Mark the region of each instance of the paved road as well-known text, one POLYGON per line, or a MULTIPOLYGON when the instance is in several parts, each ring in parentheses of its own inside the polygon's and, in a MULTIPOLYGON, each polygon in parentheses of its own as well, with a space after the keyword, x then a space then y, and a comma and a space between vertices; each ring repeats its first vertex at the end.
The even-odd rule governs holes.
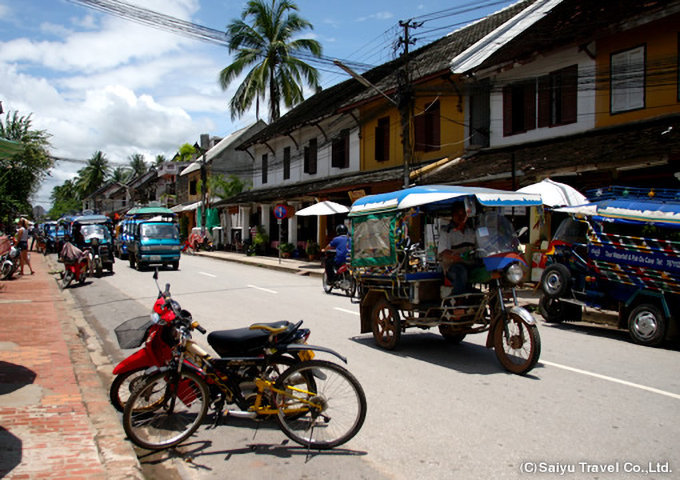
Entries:
MULTIPOLYGON (((309 453, 293 444, 269 422, 233 421, 215 430, 202 430, 177 451, 141 457, 148 464, 167 457, 190 479, 257 478, 270 475, 287 480, 322 475, 327 478, 554 478, 560 470, 572 478, 603 478, 601 469, 618 469, 620 478, 628 478, 638 469, 640 478, 677 478, 680 467, 676 446, 680 429, 680 380, 676 374, 680 353, 677 348, 653 349, 630 344, 626 332, 581 325, 551 326, 540 324, 543 351, 540 363, 526 378, 504 373, 491 350, 485 349, 483 335, 470 336, 459 346, 451 347, 432 331, 409 331, 398 350, 390 353, 377 349, 369 335, 359 335, 358 307, 344 297, 324 294, 317 279, 197 257, 183 257, 179 271, 162 271, 160 283, 171 282, 173 297, 209 330, 243 326, 256 321, 304 319, 312 334, 309 342, 336 349, 349 358, 349 367, 366 389, 369 409, 367 420, 360 434, 343 448, 326 454, 309 453), (673 473, 649 471, 671 469, 673 473)), ((118 351, 110 329, 130 317, 147 314, 157 293, 151 272, 134 272, 123 263, 116 263, 116 275, 94 280, 88 287, 74 290, 85 314, 106 340, 112 356, 117 360, 130 353, 118 351)))

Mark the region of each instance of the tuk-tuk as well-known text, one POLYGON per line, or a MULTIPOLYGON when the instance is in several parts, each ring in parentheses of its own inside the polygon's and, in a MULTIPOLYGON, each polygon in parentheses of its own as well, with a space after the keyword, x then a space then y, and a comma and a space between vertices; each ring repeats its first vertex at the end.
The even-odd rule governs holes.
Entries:
POLYGON ((117 234, 115 237, 115 253, 120 259, 128 259, 128 250, 129 244, 133 241, 136 225, 141 221, 159 217, 166 221, 172 222, 176 220, 177 215, 169 209, 164 207, 134 207, 127 212, 117 227, 117 234))
POLYGON ((71 235, 75 245, 82 250, 91 249, 93 261, 93 266, 97 275, 101 275, 103 268, 113 273, 113 265, 115 261, 113 253, 113 225, 111 219, 104 215, 86 215, 74 217, 71 227, 71 235))
POLYGON ((510 222, 501 212, 502 207, 520 207, 541 206, 541 196, 480 188, 435 185, 410 188, 394 192, 367 196, 355 201, 349 213, 352 223, 351 267, 357 280, 360 309, 361 333, 372 332, 377 345, 386 349, 396 349, 403 331, 409 328, 427 329, 437 327, 444 338, 453 343, 461 342, 467 334, 488 332, 486 346, 493 347, 502 366, 512 373, 524 375, 535 366, 540 356, 540 338, 534 317, 518 304, 513 288, 524 278, 526 263, 519 253, 517 236, 510 222), (446 228, 453 205, 463 201, 476 240, 472 255, 469 278, 465 285, 452 285, 445 275, 437 258, 438 243, 446 228))
POLYGON ((135 224, 132 240, 128 242, 128 254, 130 267, 142 271, 152 264, 161 264, 165 267, 170 266, 176 271, 179 267, 181 245, 177 223, 165 221, 162 217, 157 217, 142 221, 135 224))
POLYGON ((645 189, 628 187, 611 187, 590 193, 593 204, 556 209, 571 214, 559 227, 547 253, 547 264, 541 278, 542 297, 539 306, 541 315, 549 322, 581 321, 584 307, 619 312, 613 326, 627 330, 635 343, 650 346, 659 346, 676 327, 680 310, 680 190, 645 189))
POLYGON ((45 243, 45 247, 43 251, 44 255, 58 252, 59 245, 63 243, 64 229, 57 221, 47 221, 42 224, 42 233, 45 243))

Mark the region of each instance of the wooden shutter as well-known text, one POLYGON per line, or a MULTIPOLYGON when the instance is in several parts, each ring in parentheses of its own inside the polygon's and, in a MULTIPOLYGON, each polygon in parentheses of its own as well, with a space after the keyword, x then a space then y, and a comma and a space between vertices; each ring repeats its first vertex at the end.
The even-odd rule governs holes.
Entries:
POLYGON ((562 95, 561 99, 562 105, 562 114, 561 123, 564 124, 575 123, 577 119, 578 82, 578 68, 576 64, 563 70, 562 73, 562 95))
POLYGON ((543 76, 538 79, 538 128, 548 127, 551 122, 551 105, 552 93, 550 76, 543 76))
POLYGON ((505 137, 513 134, 512 124, 513 126, 512 107, 512 85, 508 85, 503 88, 503 134, 505 137))
POLYGON ((535 81, 529 81, 524 86, 524 130, 527 131, 532 130, 536 128, 536 85, 535 81))
POLYGON ((414 149, 416 151, 426 151, 426 114, 422 114, 414 117, 414 138, 415 142, 414 149))

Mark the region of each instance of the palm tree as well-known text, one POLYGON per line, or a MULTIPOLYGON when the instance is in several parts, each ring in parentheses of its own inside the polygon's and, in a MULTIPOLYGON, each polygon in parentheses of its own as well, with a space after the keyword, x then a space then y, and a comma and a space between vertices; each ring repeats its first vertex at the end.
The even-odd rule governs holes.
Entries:
POLYGON ((82 193, 83 198, 100 188, 108 177, 110 173, 110 167, 104 153, 97 151, 93 155, 88 161, 87 166, 79 170, 78 173, 77 185, 82 193))
POLYGON ((230 101, 231 119, 242 116, 256 100, 256 115, 259 120, 259 99, 268 96, 270 122, 279 118, 281 101, 288 109, 304 101, 301 83, 303 79, 314 90, 319 91, 318 71, 294 55, 301 53, 308 52, 317 57, 321 56, 322 47, 319 42, 311 39, 293 39, 304 30, 313 28, 312 24, 290 11, 298 11, 297 4, 287 0, 249 0, 239 20, 235 20, 227 26, 226 34, 230 53, 236 52, 235 61, 220 72, 219 81, 223 90, 227 89, 232 82, 248 68, 250 70, 230 101), (246 23, 247 18, 251 20, 252 25, 246 23))
POLYGON ((113 181, 121 183, 126 183, 130 179, 132 175, 132 171, 127 167, 122 166, 118 166, 113 171, 110 178, 113 181))
POLYGON ((157 154, 155 158, 154 165, 156 168, 160 167, 163 163, 167 161, 165 156, 161 154, 157 154))
POLYGON ((142 154, 136 153, 129 156, 130 163, 129 164, 135 178, 143 175, 148 172, 148 167, 146 163, 142 154))

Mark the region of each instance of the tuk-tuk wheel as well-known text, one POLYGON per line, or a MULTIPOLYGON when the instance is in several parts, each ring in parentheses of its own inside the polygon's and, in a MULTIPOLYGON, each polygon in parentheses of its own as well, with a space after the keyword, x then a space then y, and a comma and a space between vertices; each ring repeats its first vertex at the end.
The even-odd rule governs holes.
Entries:
POLYGON ((514 313, 510 312, 507 319, 507 333, 505 327, 501 321, 495 326, 494 337, 494 349, 498 360, 505 369, 512 373, 520 375, 524 375, 534 368, 540 356, 541 348, 540 336, 536 325, 529 324, 520 316, 514 313))
POLYGON ((539 312, 547 323, 560 323, 564 321, 580 321, 582 317, 582 308, 578 305, 560 300, 556 298, 552 298, 544 294, 539 301, 539 312))
POLYGON ((558 298, 563 296, 568 290, 571 280, 571 273, 567 267, 559 263, 555 263, 548 266, 542 274, 540 283, 543 291, 548 297, 558 298))
POLYGON ((658 346, 664 341, 668 325, 666 317, 658 307, 652 304, 640 304, 631 312, 628 318, 628 328, 632 339, 635 343, 653 347, 658 346))
POLYGON ((179 266, 179 261, 175 261, 173 262, 172 263, 172 269, 174 270, 178 270, 179 266))
POLYGON ((390 350, 394 349, 400 341, 401 331, 401 324, 398 309, 383 296, 375 303, 371 316, 371 323, 374 340, 379 347, 390 350))

